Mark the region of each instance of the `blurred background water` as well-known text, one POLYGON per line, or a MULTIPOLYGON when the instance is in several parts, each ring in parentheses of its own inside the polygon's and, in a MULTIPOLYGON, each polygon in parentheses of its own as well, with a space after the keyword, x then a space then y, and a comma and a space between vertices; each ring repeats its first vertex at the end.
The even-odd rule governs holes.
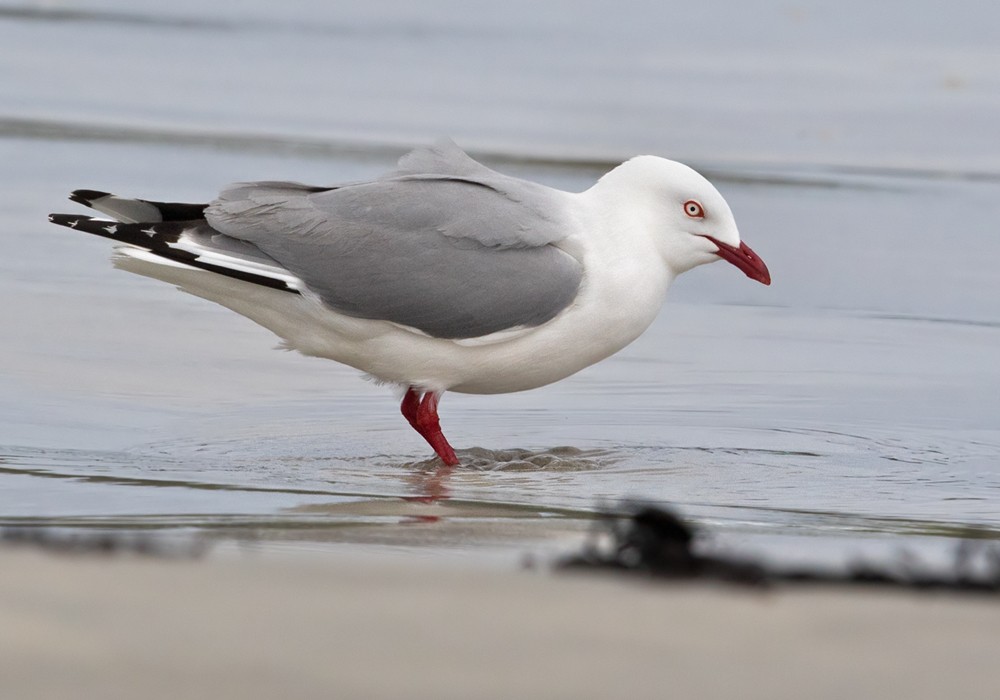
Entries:
POLYGON ((3 190, 0 272, 0 525, 146 529, 328 547, 335 543, 475 555, 562 546, 585 528, 599 503, 626 496, 671 502, 730 541, 807 554, 904 543, 931 551, 956 536, 997 537, 1000 530, 1000 256, 1000 43, 1000 11, 987 3, 821 2, 456 2, 154 2, 0 2, 0 186, 3 190), (524 394, 485 397, 445 396, 441 421, 467 465, 441 483, 422 440, 402 421, 394 393, 363 381, 350 368, 272 350, 276 339, 239 316, 156 282, 111 269, 108 243, 47 224, 51 211, 80 211, 64 197, 78 187, 171 201, 205 201, 230 181, 283 178, 325 185, 377 175, 409 148, 446 135, 498 170, 579 191, 621 160, 642 152, 686 161, 712 178, 731 204, 745 240, 769 263, 775 284, 767 289, 720 264, 681 277, 655 326, 622 353, 559 384, 524 394), (452 499, 431 504, 412 499, 445 488, 452 499))

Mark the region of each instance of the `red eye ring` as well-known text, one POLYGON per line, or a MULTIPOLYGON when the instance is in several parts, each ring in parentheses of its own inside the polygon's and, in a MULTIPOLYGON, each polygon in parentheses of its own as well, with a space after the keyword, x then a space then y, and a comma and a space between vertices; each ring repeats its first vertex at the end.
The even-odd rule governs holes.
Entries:
POLYGON ((684 212, 688 217, 698 219, 704 218, 705 212, 701 204, 695 200, 688 200, 683 204, 684 212))

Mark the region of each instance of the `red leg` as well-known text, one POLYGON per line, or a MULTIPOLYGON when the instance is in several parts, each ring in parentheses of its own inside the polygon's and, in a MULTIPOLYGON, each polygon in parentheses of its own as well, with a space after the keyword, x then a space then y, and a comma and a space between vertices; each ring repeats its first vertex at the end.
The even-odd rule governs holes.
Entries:
POLYGON ((433 392, 427 392, 422 398, 417 414, 418 430, 424 437, 442 460, 446 466, 458 466, 459 461, 453 449, 445 438, 441 429, 437 412, 437 406, 441 395, 433 392))
POLYGON ((457 466, 459 461, 453 449, 444 436, 440 426, 437 410, 440 394, 428 392, 421 395, 412 388, 408 388, 401 404, 401 412, 411 425, 430 445, 446 466, 457 466))
POLYGON ((421 394, 417 392, 412 388, 408 388, 406 393, 403 398, 401 405, 401 412, 411 426, 418 430, 417 425, 417 413, 420 403, 421 394))

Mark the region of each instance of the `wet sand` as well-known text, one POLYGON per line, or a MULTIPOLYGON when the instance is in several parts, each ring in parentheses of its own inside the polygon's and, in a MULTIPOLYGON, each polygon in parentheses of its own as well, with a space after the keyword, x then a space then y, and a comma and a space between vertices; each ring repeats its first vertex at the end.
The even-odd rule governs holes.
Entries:
POLYGON ((446 565, 405 555, 268 553, 255 557, 229 555, 202 560, 57 555, 8 547, 0 550, 0 696, 7 698, 107 698, 111 697, 316 698, 407 697, 411 698, 614 697, 759 698, 996 698, 1000 685, 995 655, 1000 639, 1000 608, 993 599, 819 589, 755 592, 729 587, 672 586, 604 577, 446 565))

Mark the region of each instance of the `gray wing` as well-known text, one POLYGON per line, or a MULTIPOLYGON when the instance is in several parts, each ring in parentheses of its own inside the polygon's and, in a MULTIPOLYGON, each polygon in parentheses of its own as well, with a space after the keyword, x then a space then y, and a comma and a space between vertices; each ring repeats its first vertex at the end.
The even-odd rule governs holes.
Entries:
POLYGON ((331 308, 350 316, 391 321, 443 338, 472 338, 519 326, 539 326, 555 316, 575 299, 583 273, 579 261, 554 245, 571 230, 553 190, 496 173, 468 157, 451 143, 443 143, 405 155, 397 170, 374 181, 321 190, 293 183, 247 183, 227 189, 205 212, 210 224, 222 233, 249 242, 295 274, 331 308))

